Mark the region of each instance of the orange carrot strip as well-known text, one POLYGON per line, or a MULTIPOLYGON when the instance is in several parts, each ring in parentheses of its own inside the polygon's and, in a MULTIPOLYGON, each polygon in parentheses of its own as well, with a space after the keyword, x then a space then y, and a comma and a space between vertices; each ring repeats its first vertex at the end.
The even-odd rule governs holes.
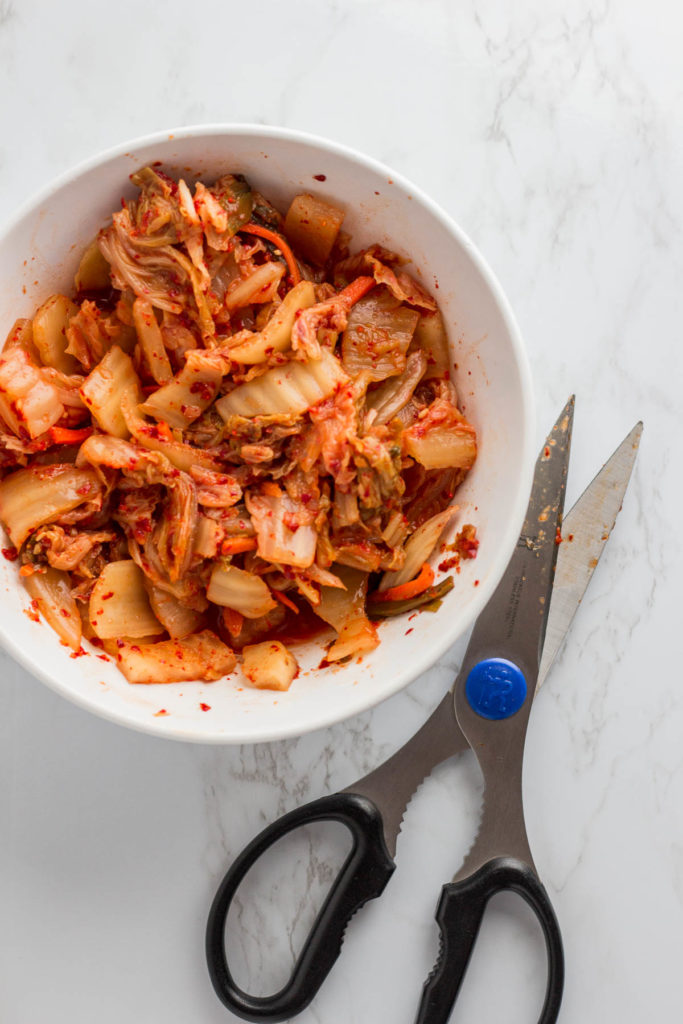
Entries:
POLYGON ((299 614, 299 608, 282 592, 275 589, 271 589, 271 594, 284 605, 296 614, 299 614))
POLYGON ((277 245, 285 259, 289 270, 293 286, 297 284, 301 281, 301 275, 296 260, 292 251, 284 237, 270 229, 254 223, 250 222, 239 230, 258 236, 265 239, 277 245))
POLYGON ((51 440, 53 444, 66 444, 79 443, 87 439, 93 432, 93 428, 89 427, 78 429, 72 429, 53 426, 49 432, 51 440))
POLYGON ((426 563, 424 563, 417 577, 414 579, 403 584, 383 590, 378 590, 371 596, 371 600, 376 601, 392 601, 405 600, 416 596, 422 593, 426 590, 433 584, 435 576, 433 569, 426 563))
POLYGON ((338 293, 338 297, 343 299, 345 304, 349 309, 377 284, 374 278, 366 276, 361 276, 356 279, 338 293))
POLYGON ((174 441, 175 439, 169 426, 164 420, 159 420, 156 425, 158 431, 162 438, 168 441, 174 441))
POLYGON ((226 556, 240 553, 256 549, 257 545, 256 537, 238 536, 228 538, 221 543, 221 553, 226 556))
POLYGON ((241 613, 225 606, 221 611, 222 616, 225 626, 232 637, 236 638, 240 633, 244 619, 241 613))

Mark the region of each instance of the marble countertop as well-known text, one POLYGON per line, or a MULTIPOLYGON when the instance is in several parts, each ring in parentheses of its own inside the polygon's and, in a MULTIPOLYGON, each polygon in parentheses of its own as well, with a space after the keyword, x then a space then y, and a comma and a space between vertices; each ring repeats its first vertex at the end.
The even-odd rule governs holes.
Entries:
MULTIPOLYGON (((532 849, 561 923, 567 952, 563 1021, 636 1023, 679 1020, 683 998, 683 703, 677 644, 681 627, 681 404, 683 303, 682 16, 664 0, 608 2, 483 4, 430 0, 306 0, 152 5, 0 0, 0 217, 65 168, 106 146, 161 128, 201 122, 246 121, 305 129, 357 147, 409 176, 451 213, 486 255, 511 300, 527 343, 536 388, 538 441, 571 390, 578 394, 569 497, 570 503, 637 419, 646 423, 635 475, 613 535, 563 651, 536 703, 526 749, 525 796, 532 849)), ((297 740, 240 749, 187 746, 125 731, 65 703, 3 654, 0 687, 0 1017, 4 1024, 178 1024, 227 1021, 207 976, 202 945, 206 915, 218 879, 243 844, 278 813, 347 784, 383 760, 420 725, 448 688, 465 647, 461 640, 436 667, 396 697, 359 718, 297 740)), ((384 897, 354 919, 336 967, 301 1024, 412 1021, 423 981, 436 955, 435 903, 442 884, 452 876, 477 826, 481 785, 471 758, 437 769, 410 804, 398 846, 397 870, 384 897)), ((242 983, 264 993, 282 981, 341 852, 337 832, 297 840, 253 882, 242 911, 243 941, 233 949, 242 983)), ((483 1024, 525 1024, 536 1019, 544 988, 543 945, 530 911, 513 896, 493 901, 460 998, 458 1019, 483 1024)))

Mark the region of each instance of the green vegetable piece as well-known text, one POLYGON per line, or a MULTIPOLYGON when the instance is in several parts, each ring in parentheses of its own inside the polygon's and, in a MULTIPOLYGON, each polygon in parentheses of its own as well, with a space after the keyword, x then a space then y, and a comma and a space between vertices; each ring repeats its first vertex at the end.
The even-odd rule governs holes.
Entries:
POLYGON ((160 175, 151 167, 145 166, 130 175, 130 182, 142 190, 147 190, 151 193, 167 197, 172 194, 173 189, 169 179, 160 175))
POLYGON ((440 606, 441 600, 449 591, 453 589, 454 583, 452 576, 448 576, 434 586, 429 588, 422 593, 414 597, 403 600, 393 601, 368 602, 368 615, 370 619, 374 620, 392 616, 396 616, 421 607, 423 610, 436 611, 440 606))
POLYGON ((212 190, 221 205, 228 213, 228 234, 232 236, 251 219, 254 203, 252 190, 243 175, 228 175, 222 176, 215 184, 212 190))
POLYGON ((279 233, 283 232, 284 219, 277 209, 266 199, 259 192, 255 191, 252 193, 253 201, 252 217, 253 221, 274 231, 279 233))

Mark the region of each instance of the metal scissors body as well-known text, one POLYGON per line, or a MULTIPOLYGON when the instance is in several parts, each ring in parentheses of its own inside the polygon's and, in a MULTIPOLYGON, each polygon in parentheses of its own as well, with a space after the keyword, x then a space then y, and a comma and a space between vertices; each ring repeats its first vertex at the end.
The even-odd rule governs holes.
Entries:
POLYGON ((441 936, 439 958, 424 987, 415 1024, 446 1024, 461 985, 488 900, 498 891, 510 889, 522 896, 534 910, 545 937, 548 961, 546 996, 538 1024, 552 1024, 558 1017, 564 980, 563 948, 558 923, 533 861, 525 829, 522 796, 522 770, 524 743, 532 702, 564 638, 614 524, 633 466, 643 424, 635 426, 562 522, 562 513, 573 416, 573 398, 560 415, 539 455, 525 523, 504 577, 473 628, 464 659, 453 687, 419 731, 401 749, 371 773, 340 792, 320 798, 281 817, 254 839, 235 860, 219 887, 210 912, 205 942, 210 975, 217 995, 232 1012, 248 1020, 270 1022, 288 1020, 309 1005, 338 956, 348 921, 364 903, 382 894, 393 871, 397 839, 405 809, 418 786, 440 763, 471 747, 479 762, 485 781, 482 821, 475 840, 455 878, 443 887, 436 914, 441 936), (300 826, 322 820, 336 820, 349 827, 354 843, 319 913, 286 986, 270 997, 252 997, 235 984, 225 955, 225 928, 230 904, 248 870, 277 840, 300 826))

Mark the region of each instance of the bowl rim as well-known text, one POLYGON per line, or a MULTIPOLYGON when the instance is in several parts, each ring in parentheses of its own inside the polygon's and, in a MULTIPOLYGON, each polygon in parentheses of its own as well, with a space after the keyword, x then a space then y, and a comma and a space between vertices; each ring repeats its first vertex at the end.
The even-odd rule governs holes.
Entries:
MULTIPOLYGON (((107 162, 137 149, 200 136, 241 136, 303 143, 352 161, 379 175, 386 177, 425 208, 462 246, 489 288, 509 335, 520 380, 522 419, 520 440, 522 453, 517 492, 510 509, 505 532, 499 541, 500 552, 512 552, 524 519, 533 475, 535 411, 531 370, 520 330, 508 299, 490 265, 466 233, 442 207, 402 173, 348 145, 302 130, 244 122, 215 122, 166 129, 129 139, 101 150, 66 169, 28 197, 0 226, 0 241, 34 210, 46 202, 58 191, 84 174, 107 162)), ((309 716, 303 725, 283 722, 283 729, 268 728, 247 738, 222 734, 196 735, 187 726, 175 725, 169 719, 152 717, 149 722, 133 721, 123 712, 108 708, 85 694, 75 693, 57 679, 36 666, 0 623, 0 643, 28 672, 74 704, 118 725, 157 737, 195 743, 227 745, 265 743, 294 738, 343 722, 367 711, 398 693, 437 663, 458 638, 469 631, 498 585, 507 565, 499 558, 470 607, 468 627, 455 638, 445 631, 442 639, 416 658, 409 669, 392 673, 392 681, 379 694, 369 688, 356 687, 349 712, 341 717, 336 711, 309 716)))

